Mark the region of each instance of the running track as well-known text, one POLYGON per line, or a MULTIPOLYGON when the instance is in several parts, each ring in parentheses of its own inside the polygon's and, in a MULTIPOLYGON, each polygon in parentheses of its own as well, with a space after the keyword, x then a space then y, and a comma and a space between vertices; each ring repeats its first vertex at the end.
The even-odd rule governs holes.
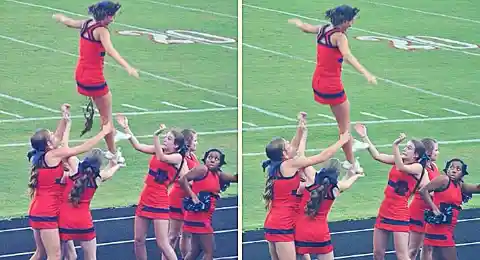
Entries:
MULTIPOLYGON (((349 259, 368 260, 372 259, 372 243, 373 235, 372 228, 374 223, 374 219, 367 219, 369 220, 330 222, 329 225, 334 246, 335 259, 349 259)), ((480 259, 478 255, 480 252, 480 209, 468 209, 461 212, 460 217, 460 221, 457 225, 455 236, 456 236, 458 259, 463 260, 469 260, 480 259)), ((267 260, 270 259, 267 243, 264 240, 262 229, 254 231, 248 231, 243 233, 243 259, 267 260)), ((389 242, 387 260, 392 260, 396 259, 393 251, 393 243, 389 242)))
MULTIPOLYGON (((120 260, 135 259, 133 244, 133 218, 135 207, 131 207, 99 209, 92 212, 97 235, 97 245, 98 243, 97 256, 98 259, 116 259, 120 260)), ((237 249, 238 245, 237 241, 237 197, 230 197, 219 200, 216 211, 213 217, 213 226, 216 232, 215 236, 216 248, 214 256, 216 260, 227 259, 237 259, 237 249)), ((17 218, 19 219, 6 220, 0 221, 0 259, 15 260, 29 259, 35 249, 35 244, 33 238, 32 232, 28 227, 28 223, 26 218, 17 218)), ((148 239, 147 248, 149 259, 159 259, 159 251, 153 239, 148 239)), ((153 229, 151 226, 147 238, 154 238, 153 229)), ((80 249, 77 249, 78 259, 84 259, 80 249)))

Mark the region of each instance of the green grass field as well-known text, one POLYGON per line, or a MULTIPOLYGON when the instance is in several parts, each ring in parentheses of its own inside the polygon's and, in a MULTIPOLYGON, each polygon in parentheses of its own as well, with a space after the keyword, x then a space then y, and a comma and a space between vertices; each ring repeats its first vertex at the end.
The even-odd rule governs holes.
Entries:
MULTIPOLYGON (((347 3, 360 8, 360 17, 348 33, 350 45, 354 55, 380 80, 377 86, 368 85, 364 77, 355 73, 351 66, 345 64, 343 80, 352 106, 352 121, 363 121, 367 124, 369 135, 375 144, 380 145, 383 152, 391 152, 391 142, 402 132, 413 138, 432 137, 444 142, 440 144, 440 157, 438 163, 442 168, 447 159, 457 156, 466 160, 472 173, 480 167, 480 163, 475 159, 480 148, 479 123, 480 93, 477 89, 480 78, 476 70, 480 65, 480 51, 478 47, 479 21, 470 20, 476 17, 475 1, 444 1, 440 4, 433 0, 417 1, 410 0, 402 1, 385 0, 381 3, 353 0, 347 3), (406 41, 406 36, 429 36, 445 38, 448 42, 424 43, 406 41), (378 41, 367 41, 367 36, 384 37, 378 41), (441 49, 426 50, 439 43, 444 44, 441 49), (454 43, 450 40, 469 43, 469 45, 454 43), (417 49, 407 51, 401 47, 417 49)), ((314 103, 311 87, 311 78, 315 64, 315 35, 305 34, 286 22, 290 18, 297 17, 312 24, 322 24, 324 11, 343 3, 342 1, 303 1, 285 2, 269 0, 245 1, 243 5, 243 101, 251 105, 260 107, 272 113, 261 115, 254 111, 243 109, 243 120, 259 125, 245 130, 243 137, 243 227, 248 230, 262 227, 265 215, 264 206, 261 197, 264 187, 265 176, 260 166, 262 160, 266 159, 264 152, 265 145, 276 135, 291 139, 295 131, 295 116, 300 111, 307 111, 309 120, 309 132, 308 149, 324 148, 335 142, 338 133, 335 122, 324 115, 332 115, 328 107, 314 103)), ((329 220, 354 219, 376 216, 387 180, 389 167, 374 161, 366 151, 357 154, 366 174, 350 191, 342 195, 335 204, 329 220)), ((474 183, 480 181, 479 175, 472 174, 466 179, 474 183)), ((467 204, 471 207, 480 206, 480 200, 474 200, 467 204)), ((336 155, 343 160, 344 156, 341 151, 336 155)))
MULTIPOLYGON (((169 126, 192 127, 199 132, 199 145, 197 154, 200 158, 209 147, 218 147, 226 151, 228 164, 224 170, 235 173, 237 162, 237 17, 237 1, 210 0, 206 3, 190 0, 178 0, 166 2, 123 0, 121 12, 110 29, 114 46, 132 65, 140 70, 140 81, 130 77, 122 68, 111 66, 115 63, 110 57, 105 68, 107 80, 114 96, 114 112, 127 112, 132 130, 143 142, 152 143, 151 135, 161 122, 169 126), (152 38, 160 42, 166 39, 171 43, 190 40, 188 44, 169 44, 155 43, 152 38), (143 36, 124 36, 126 31, 142 31, 143 36), (147 32, 155 32, 154 37, 149 37, 147 32), (207 9, 213 12, 203 12, 198 9, 207 9), (225 14, 219 16, 215 12, 225 14)), ((59 12, 82 20, 91 2, 60 0, 24 1, 2 0, 0 11, 3 23, 0 29, 0 40, 3 58, 0 73, 0 148, 0 170, 2 177, 0 188, 0 216, 5 217, 24 215, 28 209, 29 199, 26 195, 29 172, 26 154, 29 149, 29 138, 36 128, 45 127, 52 129, 56 127, 60 105, 65 102, 72 104, 73 124, 71 138, 77 144, 84 120, 81 108, 86 100, 76 93, 76 86, 73 78, 79 39, 78 31, 56 24, 51 17, 53 13, 59 12)), ((123 149, 128 167, 121 170, 115 178, 100 189, 93 202, 93 208, 136 204, 148 165, 149 156, 135 151, 126 140, 117 144, 123 149)), ((233 184, 226 194, 237 194, 237 186, 233 184)), ((97 120, 92 131, 86 138, 93 136, 99 127, 97 120)))

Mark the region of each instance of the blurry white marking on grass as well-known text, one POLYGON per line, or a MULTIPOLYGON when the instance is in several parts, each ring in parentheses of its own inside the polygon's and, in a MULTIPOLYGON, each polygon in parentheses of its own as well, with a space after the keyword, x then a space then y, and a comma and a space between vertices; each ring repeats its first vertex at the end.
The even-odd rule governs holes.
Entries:
POLYGON ((210 101, 205 100, 201 100, 201 102, 212 105, 219 107, 226 107, 225 105, 210 101))
POLYGON ((389 119, 383 116, 381 116, 374 114, 366 112, 360 112, 360 114, 373 117, 376 118, 385 120, 387 119, 389 119))
POLYGON ((61 111, 50 108, 49 108, 45 106, 31 102, 20 98, 11 96, 3 93, 0 93, 0 97, 11 100, 19 102, 30 106, 44 110, 51 112, 59 113, 61 111))
POLYGON ((242 121, 242 123, 250 126, 256 127, 257 125, 253 123, 242 121))
POLYGON ((424 14, 446 18, 457 20, 465 21, 473 23, 477 23, 480 24, 480 21, 475 20, 471 19, 465 18, 449 15, 433 12, 424 11, 417 9, 410 8, 394 5, 378 2, 363 0, 359 0, 362 2, 371 3, 369 4, 384 6, 402 10, 411 11, 424 14))
POLYGON ((457 114, 467 116, 465 115, 469 115, 467 113, 461 112, 460 111, 446 108, 442 108, 443 110, 457 114))
POLYGON ((2 110, 0 110, 0 113, 3 114, 11 116, 18 118, 23 118, 23 117, 17 114, 12 113, 2 110))
POLYGON ((122 106, 131 108, 142 111, 148 111, 148 109, 143 108, 136 106, 128 104, 122 104, 122 106))
POLYGON ((328 115, 324 114, 318 114, 318 116, 330 119, 336 121, 336 118, 333 116, 328 115))
POLYGON ((171 4, 169 3, 156 1, 148 0, 143 0, 141 1, 149 2, 155 4, 160 5, 177 8, 186 10, 191 11, 205 13, 211 14, 213 15, 227 17, 237 19, 237 16, 232 15, 213 11, 196 8, 189 7, 185 6, 171 4))
POLYGON ((426 118, 428 118, 428 116, 418 113, 407 110, 402 109, 401 111, 405 113, 421 117, 426 118))
POLYGON ((187 110, 188 108, 183 106, 171 103, 166 101, 162 101, 161 103, 169 106, 175 107, 181 109, 187 110))

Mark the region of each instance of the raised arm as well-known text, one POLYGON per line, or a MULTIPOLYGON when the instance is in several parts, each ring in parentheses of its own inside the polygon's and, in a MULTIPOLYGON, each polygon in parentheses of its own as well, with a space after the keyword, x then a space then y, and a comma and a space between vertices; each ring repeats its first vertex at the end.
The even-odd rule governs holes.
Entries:
POLYGON ((158 160, 171 164, 173 164, 177 165, 181 163, 182 159, 183 159, 181 154, 177 153, 169 154, 165 154, 163 150, 163 146, 160 143, 159 136, 157 136, 165 130, 165 125, 162 124, 158 130, 154 132, 153 140, 155 151, 155 155, 158 160))
POLYGON ((287 20, 289 23, 294 25, 301 30, 306 33, 308 33, 317 34, 319 31, 321 27, 322 26, 317 25, 313 25, 303 22, 299 19, 295 18, 287 20))
POLYGON ((296 169, 306 168, 306 167, 321 163, 329 159, 346 143, 350 140, 351 136, 348 131, 342 134, 341 133, 339 140, 334 144, 329 147, 318 154, 313 156, 308 157, 300 156, 295 158, 291 160, 287 160, 287 161, 283 163, 283 167, 290 167, 296 169))
POLYGON ((306 128, 306 113, 304 112, 300 112, 297 117, 298 121, 298 124, 297 128, 296 133, 292 139, 290 144, 297 152, 300 148, 301 142, 304 137, 306 128))
POLYGON ((471 194, 476 193, 480 193, 480 184, 471 184, 463 183, 462 186, 462 190, 463 192, 471 194))
POLYGON ((360 178, 365 176, 363 172, 361 173, 359 173, 352 175, 347 174, 343 176, 343 178, 339 181, 337 185, 339 189, 340 194, 341 193, 351 188, 354 183, 360 178))
POLYGON ((155 148, 153 145, 149 145, 141 143, 138 140, 134 135, 130 128, 129 127, 128 122, 128 118, 121 114, 117 114, 116 117, 117 121, 122 127, 126 133, 130 135, 129 141, 133 148, 137 150, 138 151, 148 154, 155 154, 155 148))
POLYGON ((54 19, 58 22, 59 22, 67 26, 67 27, 81 29, 86 20, 76 20, 66 16, 62 14, 55 14, 51 17, 54 19))
POLYGON ((99 174, 100 176, 97 180, 97 185, 99 180, 99 182, 104 182, 112 178, 115 173, 121 168, 125 165, 123 164, 114 164, 111 160, 108 165, 102 170, 101 170, 99 174))
POLYGON ((394 141, 392 146, 395 163, 395 165, 397 169, 404 173, 417 176, 421 175, 423 168, 421 164, 419 163, 415 163, 407 165, 404 163, 400 153, 399 146, 400 143, 404 140, 405 140, 406 136, 404 133, 401 133, 399 137, 394 141))
POLYGON ((360 136, 363 142, 367 143, 368 145, 368 150, 374 160, 387 164, 393 165, 395 162, 394 156, 392 155, 384 154, 379 152, 374 145, 370 140, 367 134, 367 127, 359 123, 357 123, 354 127, 356 131, 360 136))
POLYGON ((70 110, 70 105, 68 104, 64 104, 61 106, 62 118, 58 123, 54 134, 56 139, 59 141, 63 140, 64 134, 66 130, 67 125, 70 121, 70 117, 69 112, 70 114, 69 108, 70 110))

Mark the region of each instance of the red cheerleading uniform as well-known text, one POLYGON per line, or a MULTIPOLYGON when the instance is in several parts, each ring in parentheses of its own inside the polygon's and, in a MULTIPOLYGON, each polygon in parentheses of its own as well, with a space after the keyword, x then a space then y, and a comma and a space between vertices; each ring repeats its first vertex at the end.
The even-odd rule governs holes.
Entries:
POLYGON ((394 164, 389 173, 389 177, 388 184, 384 191, 385 197, 380 206, 375 225, 376 228, 392 232, 409 232, 409 220, 410 218, 408 204, 409 199, 418 181, 415 176, 400 172, 394 164))
MULTIPOLYGON (((65 186, 60 183, 64 173, 63 164, 60 162, 59 164, 53 167, 38 168, 37 185, 35 189, 34 196, 30 204, 28 217, 30 226, 34 229, 54 229, 58 228, 58 217, 62 200, 63 191, 65 186)), ((46 165, 43 156, 43 164, 46 165)))
POLYGON ((212 217, 216 207, 216 203, 218 199, 218 195, 220 192, 220 178, 218 173, 212 172, 208 170, 205 176, 199 179, 193 180, 192 187, 192 191, 196 194, 203 192, 207 192, 211 193, 210 199, 211 201, 210 207, 208 211, 194 212, 185 210, 184 219, 183 232, 194 234, 213 234, 214 232, 212 225, 212 217))
POLYGON ((297 190, 300 184, 300 176, 299 172, 290 177, 283 177, 280 173, 280 165, 273 181, 273 196, 264 224, 265 240, 272 242, 294 242, 294 229, 298 214, 301 197, 297 194, 297 190))
POLYGON ((453 183, 450 179, 447 188, 443 190, 439 191, 434 191, 433 200, 434 204, 442 211, 443 208, 450 206, 453 208, 453 213, 451 223, 447 224, 434 224, 426 223, 425 232, 424 245, 436 247, 455 247, 454 230, 458 220, 458 216, 461 209, 462 199, 462 190, 461 185, 453 183))
MULTIPOLYGON (((410 231, 421 233, 425 233, 425 228, 424 211, 429 208, 428 206, 421 197, 420 193, 416 192, 412 201, 409 206, 410 220, 410 231)), ((431 166, 426 168, 430 181, 441 175, 437 166, 432 163, 431 166)))
MULTIPOLYGON (((169 215, 170 219, 181 220, 183 221, 184 217, 183 204, 183 198, 189 195, 182 189, 182 188, 178 182, 178 179, 175 181, 169 194, 169 207, 170 211, 169 215)), ((191 169, 201 164, 200 163, 195 155, 192 152, 190 155, 185 157, 187 164, 188 168, 191 169)))
POLYGON ((328 24, 322 27, 321 27, 317 35, 317 57, 316 68, 312 80, 312 85, 314 96, 314 100, 320 104, 337 105, 345 102, 347 98, 341 78, 342 70, 343 57, 338 47, 332 45, 331 40, 332 35, 337 32, 343 33, 340 29, 332 27, 332 26, 328 24))
POLYGON ((63 202, 60 208, 59 221, 59 231, 61 240, 66 241, 70 240, 81 241, 89 241, 97 237, 96 236, 90 209, 90 204, 98 187, 95 179, 91 178, 86 180, 87 184, 86 188, 81 195, 79 203, 76 207, 68 200, 71 191, 74 186, 74 181, 82 175, 78 173, 66 180, 66 187, 63 196, 63 202))
MULTIPOLYGON (((317 215, 313 218, 307 215, 303 212, 300 214, 296 222, 295 229, 295 245, 297 254, 327 254, 333 251, 333 247, 328 227, 327 218, 335 199, 333 192, 335 186, 331 185, 328 188, 327 197, 322 201, 317 215)), ((304 209, 310 199, 310 193, 312 189, 312 186, 306 188, 306 191, 300 204, 300 209, 304 209)))
POLYGON ((90 23, 94 20, 92 19, 86 21, 80 31, 79 52, 79 57, 76 68, 75 75, 75 79, 77 83, 77 90, 79 94, 89 97, 100 97, 108 93, 109 89, 103 74, 105 49, 100 41, 95 40, 93 33, 94 30, 101 27, 106 27, 99 23, 90 23))
POLYGON ((162 219, 167 220, 169 219, 168 186, 173 180, 177 173, 177 169, 175 166, 159 160, 153 155, 149 163, 149 172, 145 179, 145 184, 139 200, 135 215, 138 216, 150 219, 162 219))

